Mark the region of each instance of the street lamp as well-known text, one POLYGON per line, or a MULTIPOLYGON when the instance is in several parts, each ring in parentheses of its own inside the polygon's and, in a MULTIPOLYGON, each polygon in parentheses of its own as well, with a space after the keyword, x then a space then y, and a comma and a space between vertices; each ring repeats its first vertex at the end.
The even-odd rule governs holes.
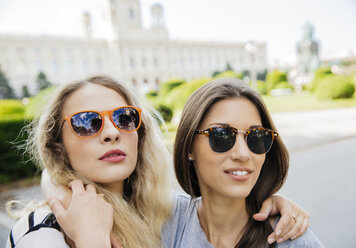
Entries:
POLYGON ((248 41, 245 45, 245 49, 246 51, 250 56, 250 63, 249 67, 250 71, 250 75, 253 89, 254 88, 257 89, 257 75, 255 61, 256 54, 258 49, 256 44, 252 41, 248 41))

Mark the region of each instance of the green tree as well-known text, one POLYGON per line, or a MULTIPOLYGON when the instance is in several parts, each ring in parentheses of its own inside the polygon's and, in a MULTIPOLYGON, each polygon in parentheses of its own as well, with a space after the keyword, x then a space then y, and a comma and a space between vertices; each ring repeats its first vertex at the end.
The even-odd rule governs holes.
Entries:
POLYGON ((36 80, 37 86, 37 90, 39 91, 43 90, 52 86, 51 82, 48 80, 46 75, 41 71, 38 75, 36 80))
POLYGON ((30 95, 29 90, 27 85, 23 85, 22 88, 22 98, 27 98, 31 96, 31 93, 30 95))
POLYGON ((6 76, 2 71, 0 66, 0 99, 8 99, 15 98, 15 95, 13 90, 9 84, 9 81, 6 76))

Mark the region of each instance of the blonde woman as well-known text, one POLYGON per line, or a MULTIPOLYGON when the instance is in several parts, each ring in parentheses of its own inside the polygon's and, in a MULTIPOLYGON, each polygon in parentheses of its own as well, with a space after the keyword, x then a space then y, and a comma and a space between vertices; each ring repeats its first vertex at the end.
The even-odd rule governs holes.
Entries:
MULTIPOLYGON (((166 229, 165 224, 173 210, 172 205, 173 198, 170 192, 168 170, 171 165, 168 152, 161 139, 159 128, 149 112, 143 108, 133 94, 112 79, 105 77, 94 77, 87 80, 66 85, 57 91, 45 111, 35 124, 29 146, 39 165, 46 170, 51 178, 60 185, 69 185, 73 191, 71 198, 65 209, 56 197, 50 197, 49 202, 57 219, 47 210, 40 209, 21 219, 14 227, 9 238, 8 247, 112 247, 118 247, 118 242, 126 247, 162 247, 161 231, 166 229)), ((277 197, 268 200, 264 212, 271 212, 269 208, 279 208, 287 216, 281 225, 284 232, 278 234, 282 237, 291 231, 295 235, 305 231, 303 226, 296 227, 290 219, 291 213, 297 213, 308 222, 307 214, 286 200, 277 197)), ((256 216, 262 220, 266 217, 256 216)))
MULTIPOLYGON (((58 183, 62 185, 67 185, 75 179, 79 179, 89 186, 84 189, 92 193, 96 191, 112 206, 113 219, 112 232, 118 241, 128 247, 158 247, 160 243, 161 226, 168 217, 171 210, 171 202, 166 198, 169 192, 167 172, 170 161, 169 155, 162 141, 160 132, 156 122, 148 111, 144 109, 131 92, 115 81, 106 77, 94 77, 84 81, 80 81, 66 85, 57 91, 45 110, 35 124, 30 141, 30 150, 42 169, 46 169, 51 177, 58 183)), ((11 248, 11 243, 21 248, 22 235, 16 232, 26 225, 27 218, 22 218, 12 231, 12 241, 8 240, 11 248)), ((35 221, 47 213, 38 212, 33 214, 35 221)), ((31 245, 38 248, 34 243, 36 237, 33 237, 31 245)), ((93 226, 95 232, 101 231, 93 226)), ((99 196, 98 201, 105 203, 99 196)), ((47 246, 37 240, 43 247, 47 246)), ((24 238, 31 239, 29 234, 24 238)), ((111 208, 104 205, 103 209, 111 208)), ((100 247, 93 243, 94 247, 100 247)))

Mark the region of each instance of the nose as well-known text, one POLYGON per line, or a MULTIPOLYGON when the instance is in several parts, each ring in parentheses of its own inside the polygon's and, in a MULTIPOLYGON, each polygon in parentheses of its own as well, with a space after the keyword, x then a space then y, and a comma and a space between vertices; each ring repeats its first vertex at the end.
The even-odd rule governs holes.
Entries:
POLYGON ((113 124, 108 116, 105 116, 105 122, 102 130, 100 134, 100 139, 102 143, 112 142, 113 143, 118 141, 120 137, 120 133, 118 129, 113 124))
POLYGON ((238 160, 242 162, 245 162, 251 159, 251 155, 250 150, 248 147, 243 133, 240 133, 236 135, 236 141, 234 145, 231 150, 230 157, 233 160, 238 160))

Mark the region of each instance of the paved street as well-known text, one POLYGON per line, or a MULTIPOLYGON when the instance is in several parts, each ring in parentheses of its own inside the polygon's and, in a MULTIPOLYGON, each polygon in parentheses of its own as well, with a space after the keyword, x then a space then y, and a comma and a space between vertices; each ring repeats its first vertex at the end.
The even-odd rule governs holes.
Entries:
POLYGON ((291 154, 291 161, 289 173, 286 183, 280 192, 297 203, 309 212, 311 219, 311 226, 313 230, 326 247, 335 247, 351 248, 356 247, 356 238, 355 234, 356 230, 356 214, 355 210, 356 202, 356 185, 355 181, 356 171, 356 138, 353 138, 327 144, 304 150, 300 150, 291 154))
MULTIPOLYGON (((291 161, 289 173, 286 183, 280 192, 307 210, 311 216, 311 227, 326 247, 335 247, 351 248, 356 247, 356 213, 353 209, 356 204, 356 185, 355 181, 356 173, 356 108, 347 108, 318 111, 287 113, 278 113, 272 115, 280 134, 290 151, 291 161)), ((4 193, 0 194, 0 201, 6 199, 11 195, 15 195, 15 199, 33 198, 38 199, 42 198, 38 187, 19 191, 4 193)), ((8 228, 13 223, 6 218, 0 205, 0 248, 4 245, 8 234, 8 228)))

